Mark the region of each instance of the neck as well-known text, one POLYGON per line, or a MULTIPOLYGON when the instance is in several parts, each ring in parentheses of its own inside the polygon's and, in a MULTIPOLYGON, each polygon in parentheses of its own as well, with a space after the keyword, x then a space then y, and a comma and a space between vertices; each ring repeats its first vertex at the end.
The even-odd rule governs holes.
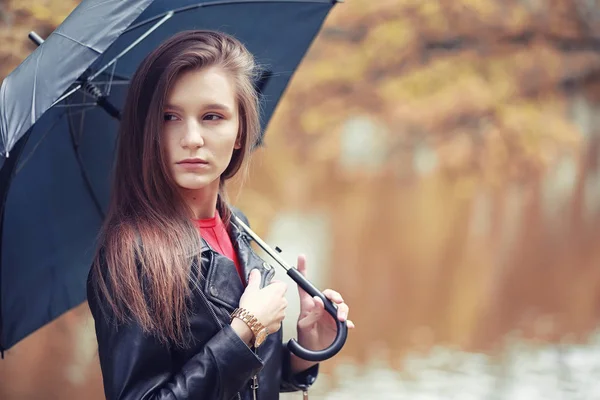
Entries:
POLYGON ((202 189, 190 190, 185 188, 181 193, 185 202, 191 210, 194 219, 207 219, 215 216, 218 193, 219 185, 219 179, 202 189))

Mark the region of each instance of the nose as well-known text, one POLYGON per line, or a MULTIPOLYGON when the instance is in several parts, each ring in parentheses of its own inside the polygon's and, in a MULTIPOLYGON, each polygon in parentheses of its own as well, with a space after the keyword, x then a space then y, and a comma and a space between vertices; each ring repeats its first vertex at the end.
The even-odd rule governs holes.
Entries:
POLYGON ((192 148, 196 149, 202 147, 204 144, 204 139, 203 135, 202 128, 196 121, 189 121, 186 127, 186 130, 182 138, 181 145, 185 148, 192 148))

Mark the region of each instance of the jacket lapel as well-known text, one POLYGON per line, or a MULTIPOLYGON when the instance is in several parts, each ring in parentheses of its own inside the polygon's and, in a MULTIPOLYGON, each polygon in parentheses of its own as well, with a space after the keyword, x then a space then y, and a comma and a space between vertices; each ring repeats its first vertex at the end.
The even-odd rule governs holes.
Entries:
POLYGON ((262 277, 260 285, 261 288, 265 286, 270 282, 274 275, 275 271, 272 266, 267 263, 255 253, 251 246, 251 239, 233 220, 231 223, 231 231, 232 241, 244 273, 244 286, 247 285, 247 280, 252 269, 258 269, 261 273, 261 277, 262 277))
POLYGON ((267 285, 271 280, 275 273, 274 269, 260 258, 251 248, 250 240, 233 222, 230 234, 233 246, 237 254, 244 277, 243 284, 233 261, 217 252, 202 238, 202 263, 208 266, 203 269, 206 277, 203 290, 209 300, 217 305, 226 308, 229 313, 238 307, 240 298, 244 291, 251 270, 257 268, 261 273, 261 288, 267 285))
POLYGON ((235 265, 233 261, 217 252, 212 249, 203 239, 204 244, 206 248, 202 255, 203 263, 207 264, 205 271, 206 277, 204 287, 204 292, 209 300, 220 306, 225 307, 230 313, 238 306, 239 300, 244 289, 235 265))

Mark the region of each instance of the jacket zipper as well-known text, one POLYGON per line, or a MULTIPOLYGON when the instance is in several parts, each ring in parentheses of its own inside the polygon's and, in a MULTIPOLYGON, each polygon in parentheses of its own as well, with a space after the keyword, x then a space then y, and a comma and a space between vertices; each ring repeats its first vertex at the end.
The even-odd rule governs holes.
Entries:
MULTIPOLYGON (((258 390, 259 386, 258 381, 258 376, 256 375, 254 375, 250 383, 250 386, 252 390, 253 396, 253 400, 257 400, 258 398, 258 390)), ((253 349, 256 356, 258 356, 258 350, 255 346, 254 349, 253 349)))
POLYGON ((251 384, 252 385, 250 385, 253 392, 253 400, 257 400, 257 393, 259 385, 258 384, 258 379, 256 375, 252 378, 251 384))

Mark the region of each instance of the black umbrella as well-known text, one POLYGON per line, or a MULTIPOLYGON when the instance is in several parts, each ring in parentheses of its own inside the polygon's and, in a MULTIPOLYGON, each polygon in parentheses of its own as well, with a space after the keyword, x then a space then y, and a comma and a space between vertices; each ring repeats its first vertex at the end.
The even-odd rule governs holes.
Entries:
MULTIPOLYGON (((39 328, 85 300, 85 282, 92 258, 96 240, 108 202, 111 170, 119 115, 130 78, 142 59, 168 36, 187 29, 212 29, 229 33, 241 40, 267 70, 256 83, 263 98, 261 121, 263 132, 291 78, 336 0, 239 0, 235 1, 161 0, 84 0, 45 41, 33 34, 31 38, 40 45, 19 67, 4 80, 0 89, 0 242, 0 351, 7 349, 39 328)), ((291 350, 307 359, 318 360, 330 357, 343 346, 346 336, 346 324, 339 324, 340 331, 334 347, 325 352, 306 352, 290 341, 291 350)), ((290 276, 314 295, 322 295, 291 268, 290 276)), ((336 310, 327 302, 330 314, 336 310)))

